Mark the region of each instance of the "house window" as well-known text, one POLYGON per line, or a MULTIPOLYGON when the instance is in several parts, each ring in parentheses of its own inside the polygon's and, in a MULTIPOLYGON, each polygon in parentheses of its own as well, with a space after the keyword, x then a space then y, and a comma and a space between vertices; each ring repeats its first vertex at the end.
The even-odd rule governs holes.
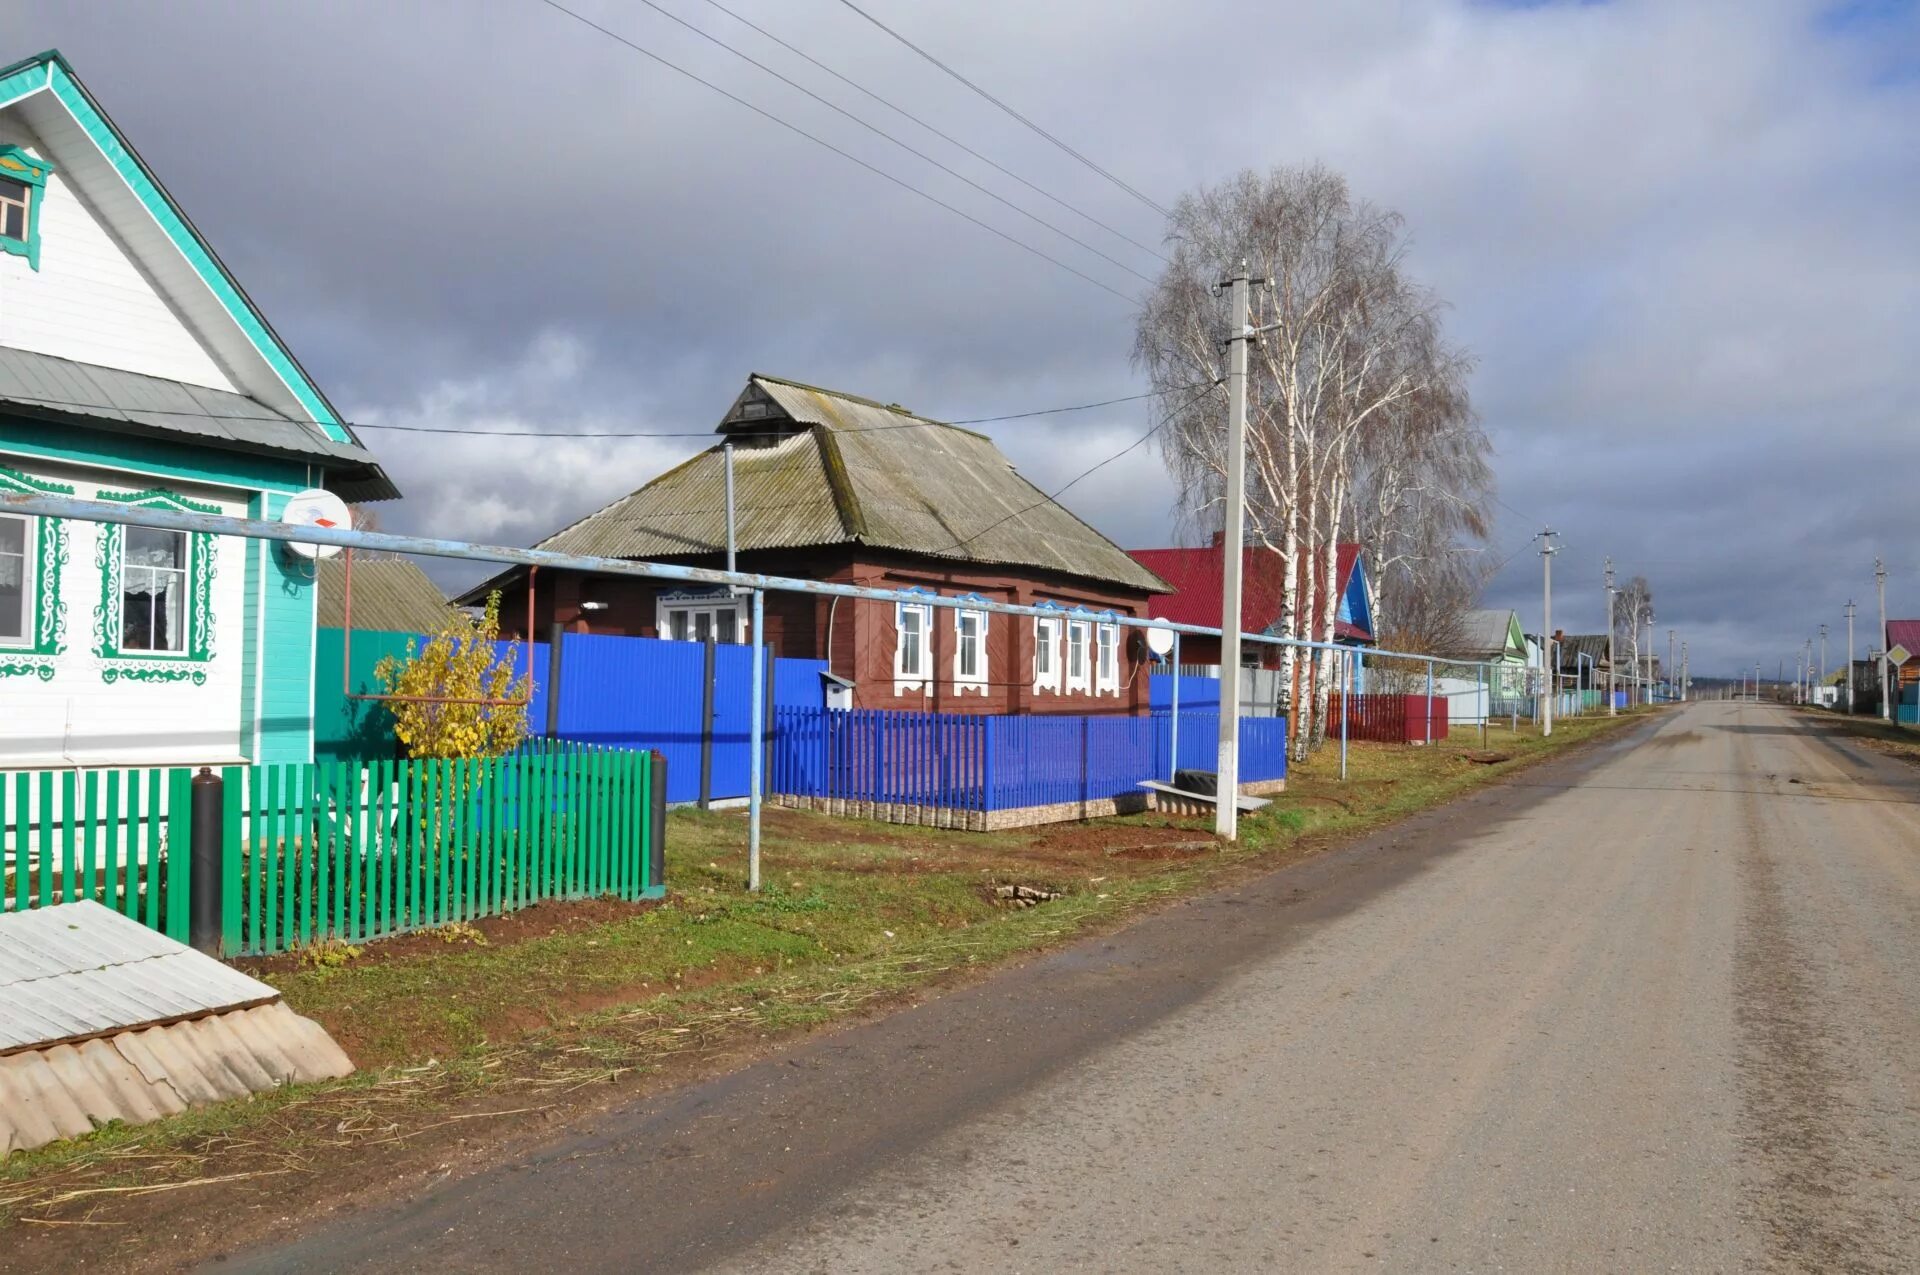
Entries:
POLYGON ((987 664, 986 639, 988 624, 986 612, 959 609, 955 614, 955 637, 954 676, 957 684, 985 687, 987 676, 987 664))
POLYGON ((1050 680, 1054 677, 1056 665, 1055 645, 1058 637, 1057 622, 1050 619, 1035 619, 1035 668, 1036 680, 1050 680))
POLYGON ((918 604, 900 604, 897 609, 897 638, 895 668, 896 678, 900 680, 925 680, 929 665, 927 642, 930 627, 931 607, 918 604))
POLYGON ((39 262, 39 241, 37 221, 47 176, 54 166, 17 146, 0 144, 0 250, 26 257, 31 267, 37 270, 39 262))
POLYGON ((124 533, 121 584, 121 630, 119 649, 126 652, 181 653, 187 649, 187 601, 190 595, 188 536, 186 532, 129 526, 124 533))
POLYGON ((19 646, 29 643, 32 627, 33 569, 32 546, 35 540, 28 519, 20 515, 0 515, 0 645, 19 646))
POLYGON ((0 177, 0 237, 24 243, 28 237, 28 229, 34 188, 23 183, 0 177))
POLYGON ((663 595, 657 602, 656 631, 661 638, 704 643, 710 638, 718 644, 738 644, 745 640, 745 626, 740 600, 726 593, 696 593, 676 592, 663 595))
POLYGON ((1112 624, 1101 624, 1096 626, 1097 661, 1097 684, 1102 689, 1116 688, 1118 684, 1116 652, 1117 648, 1117 626, 1112 624))
POLYGON ((1067 678, 1070 687, 1077 685, 1084 687, 1087 680, 1087 654, 1088 626, 1085 622, 1073 621, 1067 625, 1067 678))

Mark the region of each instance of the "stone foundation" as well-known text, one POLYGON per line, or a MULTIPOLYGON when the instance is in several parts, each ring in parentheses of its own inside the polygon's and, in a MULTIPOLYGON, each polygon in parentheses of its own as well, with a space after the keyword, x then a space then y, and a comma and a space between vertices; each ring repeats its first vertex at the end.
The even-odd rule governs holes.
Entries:
MULTIPOLYGON (((1214 809, 1211 802, 1186 802, 1144 789, 1110 798, 990 811, 967 810, 900 803, 880 803, 848 799, 771 795, 770 804, 787 808, 810 810, 838 817, 858 818, 896 824, 975 831, 994 831, 1157 810, 1178 815, 1210 815, 1214 809)), ((1241 794, 1261 796, 1285 791, 1285 779, 1241 784, 1241 794)))

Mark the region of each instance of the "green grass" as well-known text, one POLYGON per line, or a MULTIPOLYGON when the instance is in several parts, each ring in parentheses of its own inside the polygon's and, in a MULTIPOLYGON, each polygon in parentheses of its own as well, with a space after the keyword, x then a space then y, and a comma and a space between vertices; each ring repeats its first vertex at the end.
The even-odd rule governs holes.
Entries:
POLYGON ((533 937, 507 938, 543 910, 446 934, 366 945, 359 956, 334 965, 281 961, 263 973, 297 1010, 326 1024, 363 1069, 355 1078, 220 1105, 139 1129, 111 1129, 0 1162, 0 1224, 23 1217, 58 1220, 126 1198, 68 1193, 184 1181, 213 1173, 302 1173, 358 1157, 483 1111, 568 1106, 585 1089, 820 1023, 929 984, 1118 923, 1143 906, 1201 889, 1234 872, 1278 863, 1451 798, 1621 723, 1601 717, 1564 720, 1548 742, 1528 728, 1490 731, 1487 749, 1510 759, 1481 766, 1462 757, 1481 748, 1477 732, 1427 747, 1353 744, 1343 782, 1336 745, 1295 766, 1287 792, 1244 822, 1239 843, 1193 854, 1170 847, 1207 841, 1209 824, 1148 815, 987 834, 898 827, 777 809, 766 812, 761 893, 745 892, 744 814, 676 811, 669 817, 668 900, 645 911, 605 902, 572 909, 533 937), (990 887, 1010 881, 1063 891, 1061 899, 1024 910, 996 904, 990 887))

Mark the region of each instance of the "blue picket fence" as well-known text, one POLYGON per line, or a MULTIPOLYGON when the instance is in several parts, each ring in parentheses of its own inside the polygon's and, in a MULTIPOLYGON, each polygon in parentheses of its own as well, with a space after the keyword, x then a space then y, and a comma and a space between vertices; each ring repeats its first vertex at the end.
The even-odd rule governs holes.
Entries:
MULTIPOLYGON (((967 810, 990 811, 1098 800, 1138 791, 1143 779, 1169 779, 1176 768, 1213 770, 1217 754, 1218 714, 1180 713, 1176 760, 1173 719, 1168 712, 1140 718, 1054 715, 997 716, 784 707, 776 709, 769 790, 776 794, 967 810)), ((1283 718, 1241 718, 1241 778, 1247 783, 1286 777, 1286 724, 1283 718)))

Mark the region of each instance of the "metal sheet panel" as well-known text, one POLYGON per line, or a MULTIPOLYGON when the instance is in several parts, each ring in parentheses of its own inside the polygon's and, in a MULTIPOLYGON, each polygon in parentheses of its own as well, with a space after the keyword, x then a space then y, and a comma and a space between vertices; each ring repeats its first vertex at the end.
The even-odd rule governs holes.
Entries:
POLYGON ((0 1156, 86 1133, 110 1121, 138 1125, 201 1104, 260 1092, 295 1081, 315 1081, 350 1075, 354 1065, 319 1025, 278 1003, 88 1040, 0 1055, 0 1156))
POLYGON ((0 1054, 49 1042, 65 1040, 270 1001, 279 997, 273 988, 90 900, 0 914, 0 1054))
POLYGON ((309 424, 289 418, 257 400, 244 395, 13 348, 0 348, 0 404, 35 415, 79 418, 173 436, 235 450, 266 451, 288 457, 367 466, 375 464, 370 453, 358 445, 331 441, 309 424))

